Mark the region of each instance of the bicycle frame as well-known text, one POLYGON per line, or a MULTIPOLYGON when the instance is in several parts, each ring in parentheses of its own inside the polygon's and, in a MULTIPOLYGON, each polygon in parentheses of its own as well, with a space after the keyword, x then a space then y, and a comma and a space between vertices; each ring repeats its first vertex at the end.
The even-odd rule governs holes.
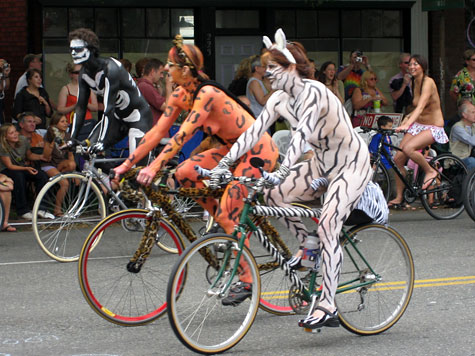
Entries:
MULTIPOLYGON (((388 143, 384 141, 384 138, 390 136, 390 132, 387 130, 381 130, 379 131, 382 135, 378 144, 377 157, 375 161, 376 164, 381 164, 381 156, 385 157, 386 159, 394 170, 396 174, 401 180, 407 189, 413 197, 419 197, 425 194, 430 194, 445 190, 442 188, 437 187, 429 189, 424 190, 415 183, 414 186, 410 184, 397 166, 392 156, 388 154, 384 147, 388 147, 394 149, 398 151, 402 151, 402 149, 398 147, 388 143)), ((433 169, 437 170, 437 168, 433 166, 430 160, 429 163, 433 169)), ((441 174, 443 178, 444 177, 442 172, 441 174)))
MULTIPOLYGON (((218 293, 224 296, 226 292, 230 287, 235 276, 237 276, 241 256, 245 241, 247 237, 246 228, 256 233, 260 243, 275 258, 276 262, 286 273, 291 281, 302 294, 305 301, 314 303, 322 292, 316 289, 318 270, 314 269, 311 270, 309 286, 307 288, 294 269, 292 269, 287 265, 286 260, 278 250, 270 243, 268 238, 253 222, 250 217, 253 215, 264 216, 267 206, 253 206, 252 202, 256 200, 258 192, 250 186, 250 191, 241 214, 239 225, 237 225, 232 235, 238 239, 236 256, 230 277, 218 293)), ((336 294, 373 284, 380 280, 380 277, 372 268, 357 247, 354 241, 349 236, 345 229, 343 229, 341 239, 349 243, 364 263, 366 268, 368 268, 375 277, 372 281, 362 281, 355 279, 339 283, 336 294)), ((310 217, 318 224, 317 218, 320 214, 319 210, 300 208, 301 210, 295 208, 272 207, 273 216, 280 217, 291 216, 310 217), (296 211, 302 214, 295 214, 296 211)), ((227 248, 222 264, 213 283, 210 285, 210 290, 217 285, 222 277, 231 257, 232 248, 227 248)), ((348 246, 344 246, 345 249, 357 270, 361 272, 364 268, 359 267, 348 248, 348 246)), ((266 213, 265 216, 271 216, 266 213)))

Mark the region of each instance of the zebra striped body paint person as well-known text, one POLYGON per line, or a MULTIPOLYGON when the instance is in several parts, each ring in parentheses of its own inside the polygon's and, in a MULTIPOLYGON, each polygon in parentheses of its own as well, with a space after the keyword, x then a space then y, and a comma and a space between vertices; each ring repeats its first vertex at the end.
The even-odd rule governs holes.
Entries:
MULTIPOLYGON (((312 316, 300 322, 299 326, 310 328, 318 328, 324 326, 334 326, 337 321, 337 313, 334 301, 343 257, 338 238, 342 226, 357 203, 371 178, 371 170, 368 149, 364 142, 353 130, 350 119, 339 99, 320 82, 308 79, 310 75, 310 65, 302 45, 298 43, 287 43, 283 32, 279 29, 276 33, 276 43, 272 44, 268 38, 263 39, 269 51, 262 56, 273 88, 277 91, 270 97, 255 124, 238 139, 229 152, 212 172, 212 182, 219 180, 233 162, 250 149, 278 117, 282 116, 289 121, 293 129, 293 135, 287 152, 282 164, 278 170, 270 174, 273 181, 278 184, 267 193, 267 202, 285 207, 294 201, 312 201, 322 193, 322 188, 316 191, 310 186, 314 178, 325 177, 328 182, 327 192, 317 233, 321 242, 322 258, 323 288, 318 307, 312 316), (310 144, 315 152, 314 156, 309 160, 296 164, 303 152, 306 143, 310 144)), ((296 221, 287 220, 288 225, 302 244, 306 235, 305 228, 296 221)), ((297 260, 301 254, 301 250, 296 255, 297 260)))

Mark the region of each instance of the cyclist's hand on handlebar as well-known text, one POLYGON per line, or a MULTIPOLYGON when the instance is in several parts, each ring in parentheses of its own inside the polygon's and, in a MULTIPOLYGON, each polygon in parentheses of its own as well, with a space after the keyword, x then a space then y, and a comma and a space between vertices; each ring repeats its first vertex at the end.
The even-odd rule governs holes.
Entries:
POLYGON ((210 188, 215 189, 217 189, 220 185, 229 183, 232 179, 232 174, 227 166, 228 165, 222 164, 220 162, 220 164, 210 171, 210 179, 209 184, 210 188))
POLYGON ((126 173, 130 168, 129 166, 125 164, 125 161, 124 163, 113 169, 114 173, 114 175, 113 180, 118 182, 120 178, 120 176, 126 173))
POLYGON ((155 176, 157 172, 149 166, 146 167, 142 169, 141 169, 137 177, 137 182, 146 186, 150 185, 152 183, 155 176))
POLYGON ((262 171, 262 175, 265 181, 269 185, 273 186, 278 185, 290 174, 290 172, 289 168, 283 165, 281 165, 275 172, 269 173, 263 170, 262 171))
POLYGON ((402 125, 394 129, 395 132, 406 133, 409 127, 407 126, 409 125, 402 125))
POLYGON ((97 142, 91 145, 88 149, 88 153, 94 154, 93 153, 103 152, 105 150, 104 143, 100 141, 97 142))

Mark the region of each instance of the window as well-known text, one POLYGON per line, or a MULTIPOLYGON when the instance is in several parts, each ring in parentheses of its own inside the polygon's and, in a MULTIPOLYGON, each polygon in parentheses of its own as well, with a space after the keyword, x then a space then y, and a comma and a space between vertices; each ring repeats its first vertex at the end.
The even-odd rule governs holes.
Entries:
POLYGON ((66 64, 70 62, 69 43, 67 39, 69 32, 80 27, 90 28, 97 34, 100 40, 100 55, 104 57, 127 58, 133 63, 144 57, 155 57, 165 62, 168 51, 172 44, 172 40, 176 34, 181 33, 188 43, 194 43, 194 14, 192 9, 148 8, 130 8, 52 7, 44 7, 43 12, 44 85, 54 102, 62 86, 68 83, 69 79, 65 70, 66 64))

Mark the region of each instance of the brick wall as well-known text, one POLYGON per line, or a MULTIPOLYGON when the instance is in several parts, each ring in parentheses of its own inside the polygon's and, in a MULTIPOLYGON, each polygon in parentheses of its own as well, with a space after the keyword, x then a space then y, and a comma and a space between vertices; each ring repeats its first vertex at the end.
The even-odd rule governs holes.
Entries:
POLYGON ((2 25, 2 31, 0 31, 0 57, 6 59, 11 66, 11 85, 9 89, 6 93, 5 104, 5 112, 7 119, 11 114, 11 110, 13 99, 14 90, 17 80, 24 71, 24 66, 22 60, 24 56, 28 51, 29 47, 28 42, 28 22, 27 17, 28 9, 27 0, 0 0, 0 22, 2 25))
POLYGON ((468 43, 466 37, 467 18, 466 9, 453 9, 449 10, 429 12, 429 55, 430 75, 436 82, 439 89, 439 93, 441 93, 442 74, 443 74, 445 94, 441 99, 444 103, 445 108, 444 115, 444 119, 449 119, 456 114, 456 104, 449 95, 449 91, 452 80, 454 76, 463 66, 463 52, 468 48, 468 43), (440 47, 445 44, 443 49, 440 47), (441 67, 441 58, 443 65, 441 67))

